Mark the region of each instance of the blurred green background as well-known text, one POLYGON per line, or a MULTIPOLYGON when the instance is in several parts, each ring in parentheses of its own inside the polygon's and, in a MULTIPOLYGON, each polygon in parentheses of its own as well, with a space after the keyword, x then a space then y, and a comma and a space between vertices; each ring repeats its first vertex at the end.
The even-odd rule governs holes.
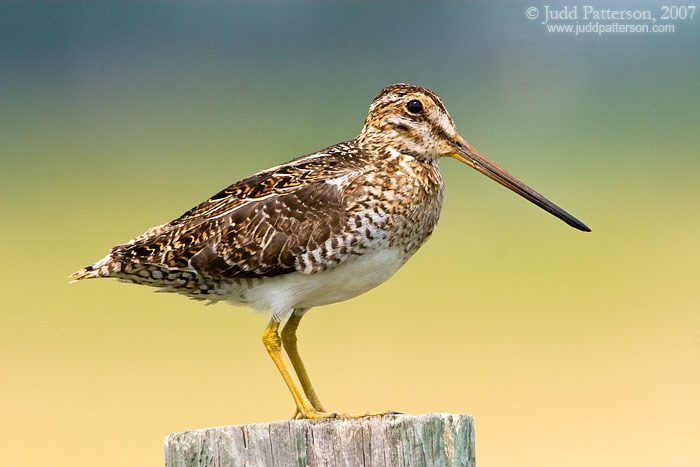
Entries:
POLYGON ((592 234, 578 232, 453 159, 441 163, 449 193, 438 230, 424 248, 388 283, 354 300, 311 310, 300 329, 300 346, 322 401, 333 411, 395 410, 411 413, 444 412, 475 414, 477 461, 483 466, 700 465, 700 182, 700 72, 699 19, 676 23, 676 33, 572 37, 548 33, 524 15, 529 3, 483 2, 389 3, 183 2, 3 2, 0 8, 1 369, 0 465, 147 466, 163 464, 162 439, 166 434, 194 428, 285 419, 292 415, 293 402, 260 341, 266 318, 222 303, 213 307, 109 280, 68 284, 68 274, 103 257, 111 247, 175 217, 223 187, 258 170, 356 136, 375 92, 396 81, 428 86, 443 98, 462 135, 477 149, 590 225, 592 234))

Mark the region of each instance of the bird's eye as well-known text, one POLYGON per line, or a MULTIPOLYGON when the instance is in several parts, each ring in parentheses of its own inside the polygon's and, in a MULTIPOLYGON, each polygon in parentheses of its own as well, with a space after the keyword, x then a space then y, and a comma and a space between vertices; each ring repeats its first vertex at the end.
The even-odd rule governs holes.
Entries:
POLYGON ((422 113, 423 109, 423 107, 422 103, 418 100, 411 100, 406 104, 406 108, 409 112, 414 114, 418 114, 422 113))

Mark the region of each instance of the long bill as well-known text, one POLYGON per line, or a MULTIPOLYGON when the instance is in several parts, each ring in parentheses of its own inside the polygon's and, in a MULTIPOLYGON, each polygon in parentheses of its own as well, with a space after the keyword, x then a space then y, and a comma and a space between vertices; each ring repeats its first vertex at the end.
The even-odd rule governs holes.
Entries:
POLYGON ((570 214, 547 199, 511 175, 506 171, 484 156, 466 142, 465 140, 458 136, 455 142, 454 151, 447 154, 446 155, 454 158, 466 164, 525 198, 536 205, 557 217, 576 229, 588 232, 592 230, 570 214))

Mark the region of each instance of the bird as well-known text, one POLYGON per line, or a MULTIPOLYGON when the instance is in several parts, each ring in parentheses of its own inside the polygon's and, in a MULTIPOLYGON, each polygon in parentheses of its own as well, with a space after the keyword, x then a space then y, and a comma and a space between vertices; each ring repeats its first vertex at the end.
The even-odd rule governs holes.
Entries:
POLYGON ((438 223, 446 189, 437 162, 447 157, 456 159, 506 187, 580 231, 591 231, 587 226, 486 158, 461 137, 440 96, 425 88, 401 83, 385 87, 373 99, 359 136, 257 173, 225 188, 172 221, 149 229, 126 243, 114 246, 106 257, 72 274, 75 280, 109 277, 125 282, 146 285, 211 303, 223 301, 266 313, 270 319, 261 340, 287 386, 295 403, 295 419, 317 419, 385 415, 393 411, 354 413, 328 412, 320 401, 298 350, 296 333, 302 317, 310 308, 347 300, 364 293, 385 282, 427 241, 438 223))

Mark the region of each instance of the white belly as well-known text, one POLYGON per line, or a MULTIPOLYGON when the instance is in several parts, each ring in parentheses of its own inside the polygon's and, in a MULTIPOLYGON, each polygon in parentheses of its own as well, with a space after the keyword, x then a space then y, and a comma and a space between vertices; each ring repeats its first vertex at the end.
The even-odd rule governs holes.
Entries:
POLYGON ((235 304, 245 304, 259 311, 269 312, 277 319, 283 319, 295 308, 308 308, 346 300, 364 293, 386 281, 404 264, 407 258, 397 249, 381 249, 368 252, 360 256, 350 258, 334 268, 313 274, 306 274, 299 272, 253 281, 247 285, 241 287, 231 284, 231 288, 223 284, 217 292, 219 298, 235 304))

